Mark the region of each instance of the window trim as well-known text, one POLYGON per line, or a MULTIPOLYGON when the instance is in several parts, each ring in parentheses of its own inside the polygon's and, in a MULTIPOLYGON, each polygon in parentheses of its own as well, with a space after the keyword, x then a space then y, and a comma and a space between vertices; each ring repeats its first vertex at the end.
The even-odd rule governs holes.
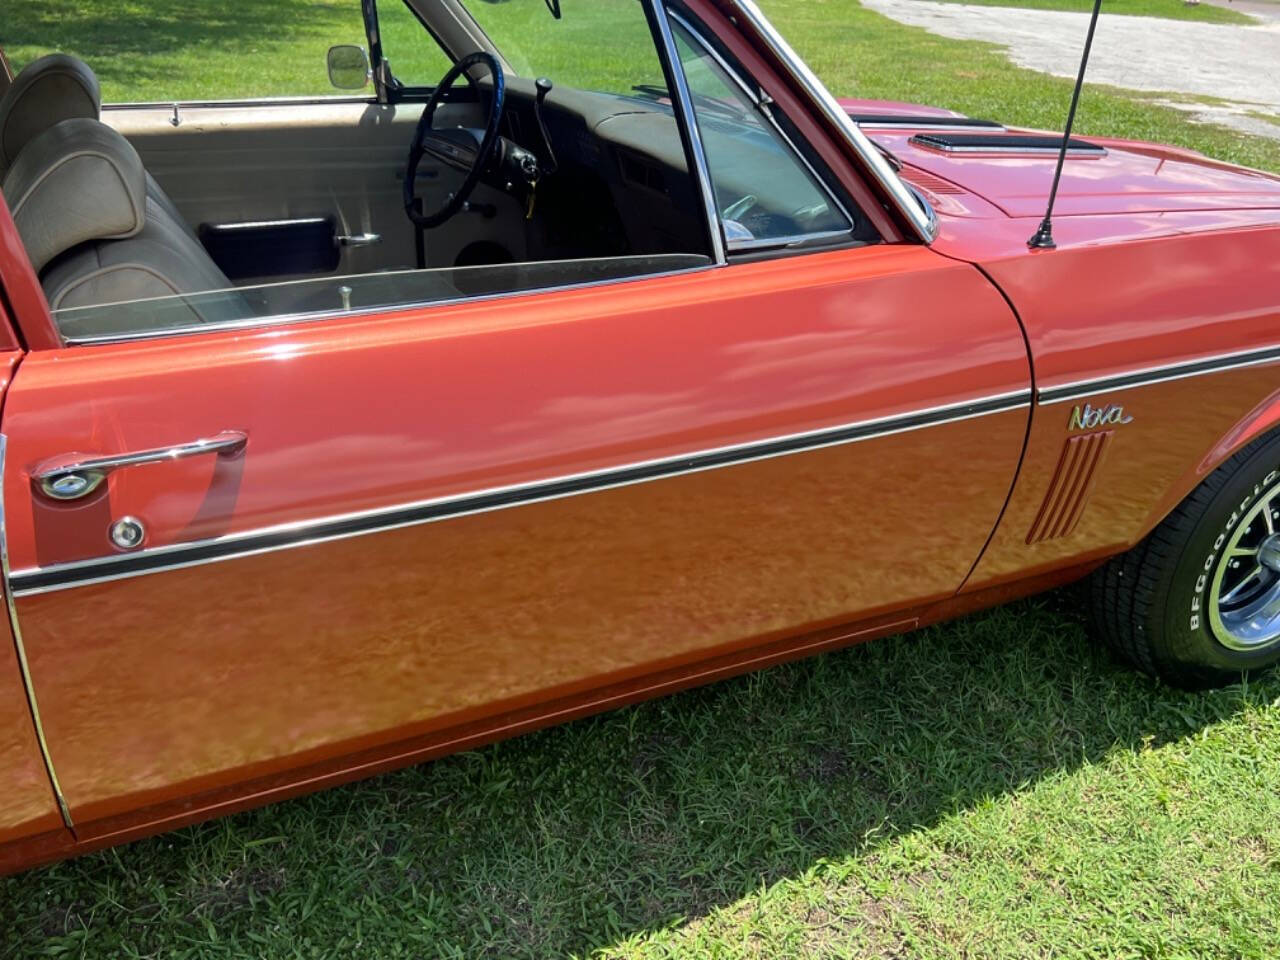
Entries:
MULTIPOLYGON (((261 331, 331 320, 357 320, 474 303, 502 302, 511 298, 608 287, 619 284, 700 273, 720 267, 705 255, 689 254, 689 256, 704 256, 708 263, 600 280, 585 280, 549 286, 449 298, 411 301, 387 305, 346 310, 342 308, 274 315, 270 317, 255 317, 166 328, 129 331, 91 336, 64 336, 59 329, 60 347, 86 347, 157 340, 216 333, 261 331)), ((286 285, 297 282, 311 283, 322 280, 340 283, 342 277, 326 277, 295 281, 283 281, 269 286, 286 285)), ((121 302, 120 306, 160 299, 181 299, 184 295, 121 302)), ((603 257, 598 260, 624 260, 632 257, 603 257)), ((53 326, 57 329, 56 311, 51 311, 53 326)), ((555 263, 560 261, 528 261, 528 263, 555 263)), ((243 288, 231 287, 227 291, 235 291, 243 288)), ((458 268, 427 268, 441 270, 458 268)))
MULTIPOLYGON (((289 314, 268 318, 251 318, 178 327, 84 337, 65 337, 57 328, 56 317, 50 316, 62 347, 103 345, 126 342, 137 342, 228 331, 246 331, 341 318, 348 319, 397 313, 472 302, 498 302, 516 296, 532 296, 566 290, 585 289, 700 272, 728 265, 724 235, 714 197, 712 184, 686 78, 671 29, 665 0, 641 0, 653 42, 669 88, 673 93, 673 110, 686 154, 686 162, 702 200, 709 243, 708 263, 666 271, 600 280, 442 300, 417 301, 359 310, 335 310, 289 314)), ((292 97, 242 101, 194 101, 189 106, 210 106, 321 103, 381 103, 376 97, 340 95, 329 97, 292 97)), ((150 104, 119 104, 116 110, 146 106, 176 111, 180 103, 170 101, 150 104)), ((411 87, 393 91, 401 97, 418 92, 411 87)), ((402 0, 414 16, 419 16, 412 3, 402 0)), ((441 45, 449 58, 453 54, 441 45)), ((362 0, 371 4, 376 0, 362 0)))
POLYGON ((923 210, 914 201, 903 180, 894 172, 888 162, 825 86, 760 10, 755 0, 733 0, 737 9, 774 56, 780 61, 784 70, 799 86, 808 99, 834 128, 837 137, 860 158, 864 176, 868 175, 888 196, 887 211, 898 213, 918 240, 927 246, 936 239, 940 227, 936 212, 928 204, 923 210))
MULTIPOLYGON (((770 250, 793 250, 810 246, 827 249, 839 246, 839 238, 845 238, 850 243, 858 242, 855 235, 859 221, 827 180, 813 165, 778 122, 772 111, 774 102, 765 91, 753 88, 741 76, 739 70, 733 67, 686 15, 676 10, 671 10, 668 15, 687 32, 699 48, 714 61, 750 102, 756 115, 767 128, 773 131, 849 224, 848 230, 826 231, 782 237, 735 241, 726 239, 727 254, 757 255, 770 250)), ((713 204, 720 230, 724 233, 723 218, 713 204)), ((710 182, 709 169, 706 176, 710 182)))
POLYGON ((670 23, 666 0, 644 0, 644 6, 669 91, 674 94, 673 110, 685 149, 688 172, 696 181, 695 185, 702 202, 710 248, 716 265, 722 266, 728 263, 726 237, 716 203, 709 166, 696 116, 693 100, 670 23))

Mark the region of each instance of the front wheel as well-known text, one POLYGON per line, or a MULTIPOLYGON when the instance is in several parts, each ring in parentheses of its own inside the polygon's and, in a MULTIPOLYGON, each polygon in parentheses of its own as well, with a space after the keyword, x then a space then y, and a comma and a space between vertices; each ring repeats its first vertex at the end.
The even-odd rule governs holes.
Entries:
POLYGON ((1280 435, 1256 440, 1217 469, 1138 546, 1111 560, 1095 574, 1090 586, 1092 630, 1123 658, 1145 672, 1180 686, 1198 688, 1236 681, 1246 672, 1263 669, 1280 660, 1280 435))

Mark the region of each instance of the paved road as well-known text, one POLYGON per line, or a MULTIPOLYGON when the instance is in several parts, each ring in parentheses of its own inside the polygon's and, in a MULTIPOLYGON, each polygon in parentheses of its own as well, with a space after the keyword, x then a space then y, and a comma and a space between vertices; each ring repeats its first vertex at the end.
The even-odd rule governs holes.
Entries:
POLYGON ((1234 10, 1254 17, 1264 21, 1280 21, 1280 3, 1275 0, 1203 0, 1203 2, 1216 6, 1234 10))
MULTIPOLYGON (((1104 14, 1098 27, 1088 73, 1089 81, 1137 90, 1218 97, 1232 102, 1226 105, 1176 105, 1202 119, 1253 134, 1280 139, 1280 126, 1249 115, 1253 111, 1280 119, 1280 17, 1256 26, 1227 25, 1104 14)), ((928 0, 861 0, 862 5, 903 23, 923 27, 934 33, 954 38, 987 40, 1006 47, 1011 60, 1019 65, 1074 79, 1087 30, 1088 14, 1084 13, 932 2, 928 0)))

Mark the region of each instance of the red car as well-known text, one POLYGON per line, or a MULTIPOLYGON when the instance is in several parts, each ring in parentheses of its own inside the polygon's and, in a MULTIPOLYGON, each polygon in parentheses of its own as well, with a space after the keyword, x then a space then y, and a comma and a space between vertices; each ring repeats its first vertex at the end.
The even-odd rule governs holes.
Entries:
POLYGON ((0 347, 3 351, 3 569, 12 642, 0 648, 0 868, 9 871, 411 763, 757 667, 916 627, 1090 575, 1097 634, 1137 667, 1179 685, 1226 682, 1280 659, 1280 179, 1174 148, 1090 137, 1070 140, 1057 204, 1056 249, 1032 249, 1062 138, 916 106, 834 101, 749 0, 515 0, 503 4, 409 1, 417 40, 454 64, 432 88, 398 81, 372 2, 363 8, 369 47, 330 50, 332 80, 373 94, 266 101, 101 105, 91 67, 66 55, 43 56, 0 84, 0 347), (592 28, 609 44, 584 66, 592 28))

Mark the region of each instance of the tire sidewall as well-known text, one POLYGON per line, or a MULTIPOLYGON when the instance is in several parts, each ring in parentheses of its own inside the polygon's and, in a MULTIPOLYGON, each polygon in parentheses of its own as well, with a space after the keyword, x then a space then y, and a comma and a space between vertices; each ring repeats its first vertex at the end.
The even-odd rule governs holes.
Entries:
POLYGON ((1223 554, 1239 524, 1265 494, 1280 484, 1280 438, 1271 438, 1234 468, 1226 482, 1210 499, 1186 538, 1167 584, 1163 631, 1170 653, 1180 667, 1234 673, 1262 668, 1280 660, 1280 638, 1256 650, 1242 651, 1231 649, 1219 641, 1209 615, 1211 589, 1215 574, 1225 559, 1223 554))

